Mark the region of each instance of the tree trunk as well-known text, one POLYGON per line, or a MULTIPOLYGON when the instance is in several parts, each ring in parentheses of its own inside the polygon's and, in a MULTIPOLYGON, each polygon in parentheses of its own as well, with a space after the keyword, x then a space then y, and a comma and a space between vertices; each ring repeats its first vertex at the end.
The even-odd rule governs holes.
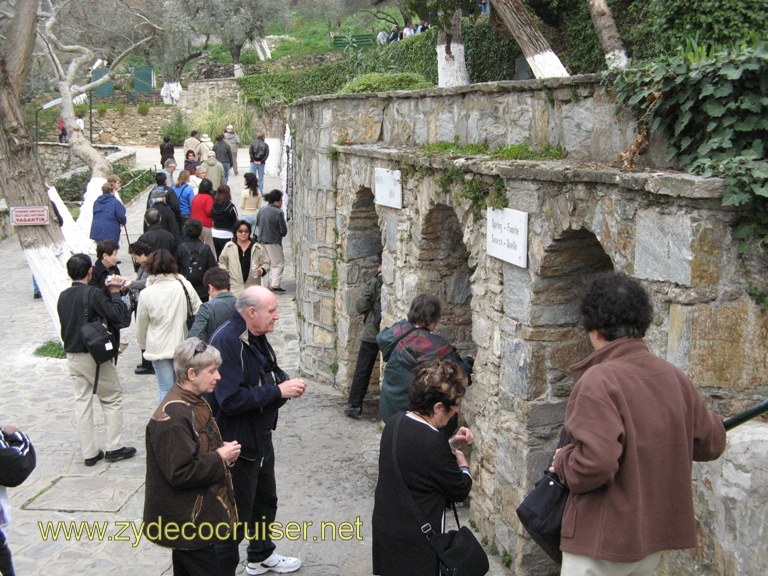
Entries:
POLYGON ((591 18, 605 55, 606 63, 609 68, 622 68, 626 67, 627 61, 627 55, 610 8, 605 0, 586 0, 589 6, 591 18))
MULTIPOLYGON (((0 128, 0 169, 5 181, 4 192, 8 207, 50 206, 42 169, 34 149, 33 141, 24 124, 23 111, 9 78, 4 56, 0 54, 0 115, 4 119, 0 128)), ((66 274, 66 262, 71 254, 54 214, 50 209, 49 225, 17 226, 16 233, 33 274, 41 290, 46 307, 58 333, 60 326, 56 306, 60 292, 71 284, 66 274)), ((18 286, 19 290, 29 290, 30 286, 18 286)))
POLYGON ((469 79, 466 64, 463 40, 461 36, 461 13, 457 9, 451 19, 451 27, 450 31, 439 30, 436 49, 437 53, 438 75, 438 86, 443 87, 463 86, 469 84, 469 79))
POLYGON ((263 37, 258 37, 254 42, 254 47, 260 60, 263 61, 267 60, 271 60, 271 52, 267 40, 263 37))
POLYGON ((523 52, 530 67, 536 78, 567 77, 568 73, 557 56, 552 50, 548 42, 520 0, 491 0, 491 4, 504 24, 510 31, 523 52))

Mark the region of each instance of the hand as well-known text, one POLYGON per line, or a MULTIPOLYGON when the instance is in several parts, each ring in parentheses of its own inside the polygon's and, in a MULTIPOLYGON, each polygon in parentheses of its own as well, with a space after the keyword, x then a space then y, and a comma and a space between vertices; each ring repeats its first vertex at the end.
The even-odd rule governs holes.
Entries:
POLYGON ((9 425, 7 425, 2 428, 3 435, 4 434, 8 436, 11 436, 19 431, 15 426, 9 425))
POLYGON ((557 448, 553 456, 552 461, 549 468, 548 469, 549 472, 554 473, 556 472, 554 465, 555 459, 560 451, 563 449, 561 448, 557 448))
POLYGON ((472 444, 474 439, 472 431, 466 427, 460 427, 456 434, 449 440, 449 444, 452 450, 456 451, 461 449, 467 446, 472 444))
POLYGON ((290 379, 278 385, 280 389, 282 398, 299 398, 305 392, 306 384, 302 379, 290 379))
POLYGON ((230 442, 224 442, 222 446, 216 450, 226 465, 229 466, 233 465, 240 455, 241 449, 241 445, 236 441, 232 441, 230 442))

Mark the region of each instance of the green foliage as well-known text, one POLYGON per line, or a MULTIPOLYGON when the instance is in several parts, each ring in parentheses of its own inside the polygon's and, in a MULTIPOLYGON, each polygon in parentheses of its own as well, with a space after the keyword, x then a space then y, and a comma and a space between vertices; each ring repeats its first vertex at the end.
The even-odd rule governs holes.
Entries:
POLYGON ((354 70, 355 74, 405 72, 420 74, 431 84, 437 84, 438 77, 436 55, 437 29, 431 29, 426 32, 412 36, 405 40, 391 43, 364 51, 352 62, 347 63, 354 70))
MULTIPOLYGON (((194 124, 201 133, 208 133, 214 141, 216 135, 223 133, 227 124, 232 124, 234 131, 239 137, 242 143, 249 143, 254 137, 252 125, 255 113, 252 108, 240 105, 229 105, 213 104, 194 116, 194 124)), ((185 137, 190 133, 187 131, 185 137)))
POLYGON ((620 109, 625 105, 640 119, 641 131, 645 125, 650 131, 663 133, 669 141, 669 156, 677 158, 682 167, 705 176, 719 176, 724 179, 723 204, 749 207, 746 215, 739 223, 735 232, 738 237, 764 243, 768 237, 768 165, 766 158, 768 126, 768 47, 761 45, 721 51, 705 59, 706 52, 697 51, 693 54, 668 57, 633 68, 607 74, 606 79, 616 93, 620 109))
MULTIPOLYGON (((691 38, 700 44, 725 45, 756 38, 766 38, 766 7, 765 0, 698 0, 694 2, 687 0, 648 0, 640 12, 652 40, 650 47, 656 54, 660 51, 669 53, 679 51, 691 38)), ((635 1, 641 8, 643 3, 635 1)))
MULTIPOLYGON (((217 63, 224 64, 231 64, 234 62, 228 47, 222 44, 209 44, 207 49, 210 60, 217 63)), ((257 51, 253 49, 243 49, 240 54, 240 64, 254 64, 260 62, 257 51)))
POLYGON ((343 63, 335 63, 308 69, 294 71, 263 74, 256 76, 249 76, 237 79, 249 103, 253 104, 260 110, 279 101, 290 103, 296 100, 307 96, 323 94, 333 94, 347 82, 350 76, 347 66, 343 63))
POLYGON ((502 550, 501 558, 502 566, 505 568, 509 568, 511 565, 512 561, 512 557, 510 553, 505 549, 502 550))
POLYGON ((460 144, 453 142, 440 141, 421 146, 421 150, 430 156, 443 155, 451 157, 459 157, 487 155, 496 159, 511 160, 556 160, 565 158, 567 152, 560 146, 555 147, 548 145, 538 148, 531 148, 527 142, 510 145, 503 147, 489 148, 487 143, 475 144, 460 144))
POLYGON ((185 122, 181 112, 177 112, 174 117, 173 121, 162 128, 162 135, 169 137, 174 146, 182 146, 185 139, 191 131, 191 129, 185 122))
POLYGON ((369 73, 355 78, 344 85, 338 92, 341 94, 375 92, 382 92, 400 90, 415 90, 432 87, 432 84, 425 79, 422 75, 414 73, 369 73))
POLYGON ((504 182, 499 178, 495 179, 492 185, 489 186, 486 182, 477 177, 465 181, 464 187, 456 194, 456 198, 469 200, 474 221, 479 221, 482 217, 482 210, 487 206, 496 209, 501 209, 508 206, 508 201, 504 182))
POLYGON ((87 185, 91 177, 91 170, 77 170, 68 178, 55 178, 54 185, 63 201, 68 202, 78 202, 82 201, 87 185))
POLYGON ((137 107, 137 111, 140 116, 147 116, 149 112, 150 109, 149 104, 145 103, 140 103, 137 107))
POLYGON ((514 79, 516 59, 522 55, 522 51, 513 40, 493 29, 487 16, 483 16, 475 21, 466 18, 462 19, 462 31, 467 69, 472 83, 508 80, 514 79))
POLYGON ((334 375, 338 374, 339 366, 338 362, 335 362, 331 364, 330 369, 331 373, 334 375))
MULTIPOLYGON (((156 174, 150 170, 134 170, 124 164, 116 164, 112 166, 114 173, 119 176, 123 185, 120 191, 120 196, 124 203, 128 203, 132 199, 144 191, 150 184, 154 184, 156 174)), ((54 185, 63 201, 70 203, 81 202, 91 175, 91 170, 77 170, 68 178, 59 178, 54 181, 54 185)))
POLYGON ((58 359, 62 359, 66 358, 66 353, 62 344, 59 340, 53 339, 42 344, 34 350, 33 355, 40 357, 45 357, 58 359))

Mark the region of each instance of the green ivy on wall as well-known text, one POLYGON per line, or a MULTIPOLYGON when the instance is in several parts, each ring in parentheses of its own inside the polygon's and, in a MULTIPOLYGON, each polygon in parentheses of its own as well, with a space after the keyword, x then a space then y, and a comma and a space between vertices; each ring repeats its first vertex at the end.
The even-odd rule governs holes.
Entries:
POLYGON ((704 51, 668 57, 629 69, 608 73, 604 78, 617 97, 619 110, 626 105, 639 119, 639 131, 661 132, 669 141, 669 158, 676 158, 684 169, 706 176, 719 176, 724 179, 723 204, 750 207, 735 229, 735 235, 762 245, 768 240, 768 161, 765 156, 768 145, 768 46, 761 44, 756 46, 711 53, 704 51))

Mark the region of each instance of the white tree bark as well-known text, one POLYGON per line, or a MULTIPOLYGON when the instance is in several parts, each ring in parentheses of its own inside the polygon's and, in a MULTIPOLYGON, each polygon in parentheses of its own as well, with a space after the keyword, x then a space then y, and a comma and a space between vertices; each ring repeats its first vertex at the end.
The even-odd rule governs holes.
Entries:
POLYGON ((469 84, 469 78, 466 64, 463 40, 461 34, 461 13, 457 10, 451 18, 451 29, 447 31, 440 30, 436 47, 438 71, 438 86, 445 87, 463 86, 469 84))
POLYGON ((260 60, 264 61, 272 58, 270 49, 266 39, 264 38, 259 38, 254 41, 254 47, 260 60))
POLYGON ((241 64, 235 64, 234 67, 234 76, 235 78, 239 78, 244 76, 244 73, 243 68, 241 64))
POLYGON ((605 55, 605 58, 608 68, 622 68, 626 67, 628 61, 626 51, 617 28, 610 8, 605 0, 586 0, 589 7, 592 21, 605 55))
POLYGON ((570 76, 557 56, 552 50, 548 42, 520 0, 491 0, 493 8, 520 47, 533 73, 536 78, 565 77, 570 76))

